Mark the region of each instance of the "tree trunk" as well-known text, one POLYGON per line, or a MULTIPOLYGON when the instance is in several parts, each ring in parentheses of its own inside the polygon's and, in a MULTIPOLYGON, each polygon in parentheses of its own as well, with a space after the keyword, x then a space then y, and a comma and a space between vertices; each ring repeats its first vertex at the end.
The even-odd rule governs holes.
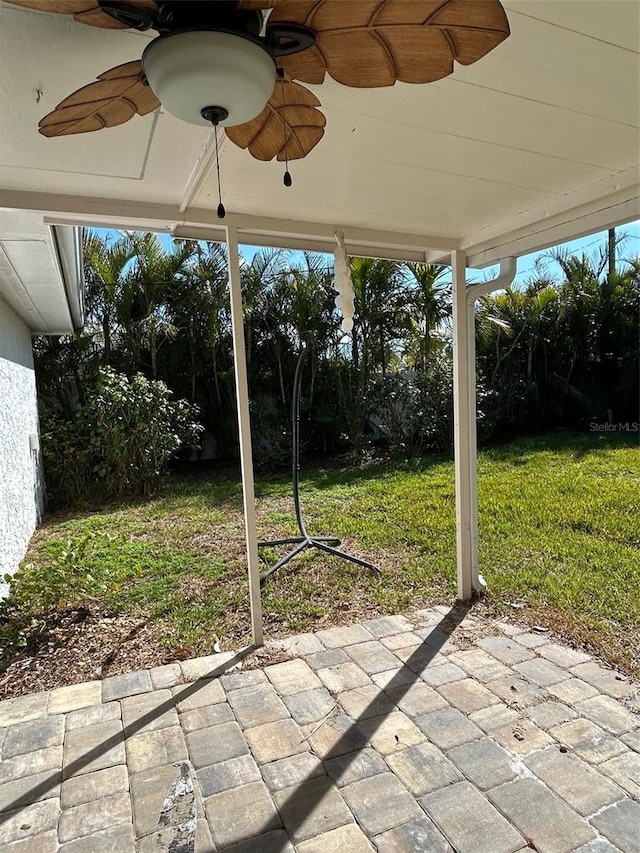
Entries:
POLYGON ((150 335, 150 347, 152 375, 152 380, 157 380, 157 349, 156 330, 152 327, 150 335))

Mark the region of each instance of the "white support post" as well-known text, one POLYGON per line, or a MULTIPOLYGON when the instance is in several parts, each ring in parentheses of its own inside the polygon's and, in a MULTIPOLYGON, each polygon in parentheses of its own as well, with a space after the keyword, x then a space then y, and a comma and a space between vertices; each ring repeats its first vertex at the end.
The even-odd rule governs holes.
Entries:
POLYGON ((470 551, 470 566, 472 586, 474 590, 480 590, 486 587, 484 580, 479 574, 479 545, 478 522, 477 477, 477 395, 476 372, 475 304, 475 300, 469 298, 467 291, 467 319, 466 323, 467 337, 468 383, 467 394, 469 431, 468 441, 469 451, 469 517, 471 544, 470 551))
POLYGON ((253 645, 260 646, 263 642, 263 631, 260 586, 260 579, 256 523, 254 484, 245 343, 237 229, 231 225, 226 227, 234 361, 239 435, 244 507, 245 531, 250 599, 250 607, 253 645))
POLYGON ((470 368, 469 337, 469 314, 467 305, 466 278, 466 257, 464 252, 456 250, 452 255, 453 299, 453 359, 454 381, 454 441, 455 463, 456 519, 458 597, 463 601, 471 598, 473 591, 477 586, 477 519, 475 479, 475 381, 471 386, 471 376, 475 376, 475 355, 473 372, 470 368))

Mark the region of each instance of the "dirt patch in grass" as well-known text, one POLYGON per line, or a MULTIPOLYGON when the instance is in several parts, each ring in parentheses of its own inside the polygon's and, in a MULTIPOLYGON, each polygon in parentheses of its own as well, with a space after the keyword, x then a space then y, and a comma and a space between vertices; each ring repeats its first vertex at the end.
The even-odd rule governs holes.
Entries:
MULTIPOLYGON (((105 592, 89 591, 91 604, 74 599, 75 611, 51 612, 41 633, 31 632, 28 646, 18 653, 12 647, 0 679, 0 698, 159 665, 174 660, 238 648, 251 641, 241 491, 237 478, 187 478, 174 480, 158 499, 102 508, 100 512, 51 515, 33 538, 27 558, 38 573, 31 585, 37 590, 69 569, 62 559, 62 545, 85 542, 80 570, 101 580, 105 592)), ((544 628, 568 645, 582 648, 629 675, 640 676, 640 574, 637 484, 631 474, 640 460, 640 450, 564 436, 551 440, 525 440, 481 456, 479 466, 480 560, 489 588, 473 615, 544 628)), ((308 529, 316 535, 339 535, 344 550, 380 566, 380 578, 360 567, 314 550, 298 556, 266 582, 262 596, 265 637, 275 638, 455 601, 455 510, 452 463, 427 460, 422 464, 353 471, 319 470, 306 473, 301 496, 308 529)), ((257 482, 258 538, 269 540, 295 534, 295 517, 285 478, 265 478, 257 482)), ((287 550, 266 547, 260 551, 263 572, 287 550)), ((8 636, 0 622, 0 647, 8 636)))
POLYGON ((60 686, 98 679, 134 670, 148 668, 164 661, 158 651, 161 647, 162 625, 147 623, 134 617, 104 615, 97 608, 92 611, 85 609, 63 613, 42 632, 29 650, 15 660, 0 678, 0 697, 7 698, 27 693, 53 689, 60 686))

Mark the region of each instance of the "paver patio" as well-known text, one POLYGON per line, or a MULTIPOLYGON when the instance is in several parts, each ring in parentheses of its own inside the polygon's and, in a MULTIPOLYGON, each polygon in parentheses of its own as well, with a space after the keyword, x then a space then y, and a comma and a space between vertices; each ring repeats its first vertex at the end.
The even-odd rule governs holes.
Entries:
POLYGON ((552 641, 544 632, 487 621, 463 605, 422 610, 410 616, 387 617, 268 643, 290 659, 258 669, 247 669, 246 653, 227 653, 0 702, 0 848, 7 853, 212 853, 333 853, 440 851, 503 853, 536 850, 540 853, 638 853, 640 849, 640 726, 638 685, 584 654, 552 641))

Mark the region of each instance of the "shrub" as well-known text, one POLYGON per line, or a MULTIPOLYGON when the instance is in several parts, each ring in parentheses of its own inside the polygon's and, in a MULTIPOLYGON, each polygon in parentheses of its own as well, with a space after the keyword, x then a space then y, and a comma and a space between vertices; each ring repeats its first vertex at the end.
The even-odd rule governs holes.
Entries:
POLYGON ((450 357, 444 355, 435 361, 426 373, 408 371, 375 377, 370 384, 367 396, 367 404, 370 420, 387 439, 392 450, 408 456, 429 451, 450 454, 453 443, 453 421, 452 366, 450 357))
POLYGON ((42 419, 42 448, 49 498, 57 506, 92 501, 150 494, 157 489, 166 472, 169 461, 182 447, 196 447, 202 428, 195 420, 197 409, 186 401, 172 399, 172 393, 163 382, 148 380, 139 374, 130 379, 110 368, 100 368, 94 389, 89 391, 81 408, 69 419, 59 416, 44 415, 42 419))
POLYGON ((23 561, 15 575, 4 575, 4 581, 11 585, 8 597, 0 602, 0 643, 1 653, 0 672, 10 664, 12 658, 24 649, 64 611, 81 608, 103 597, 118 585, 119 581, 108 561, 104 559, 105 549, 117 553, 123 544, 113 537, 88 531, 78 537, 54 542, 49 547, 49 559, 39 566, 23 561), (98 562, 90 559, 97 547, 101 547, 103 558, 98 562))

